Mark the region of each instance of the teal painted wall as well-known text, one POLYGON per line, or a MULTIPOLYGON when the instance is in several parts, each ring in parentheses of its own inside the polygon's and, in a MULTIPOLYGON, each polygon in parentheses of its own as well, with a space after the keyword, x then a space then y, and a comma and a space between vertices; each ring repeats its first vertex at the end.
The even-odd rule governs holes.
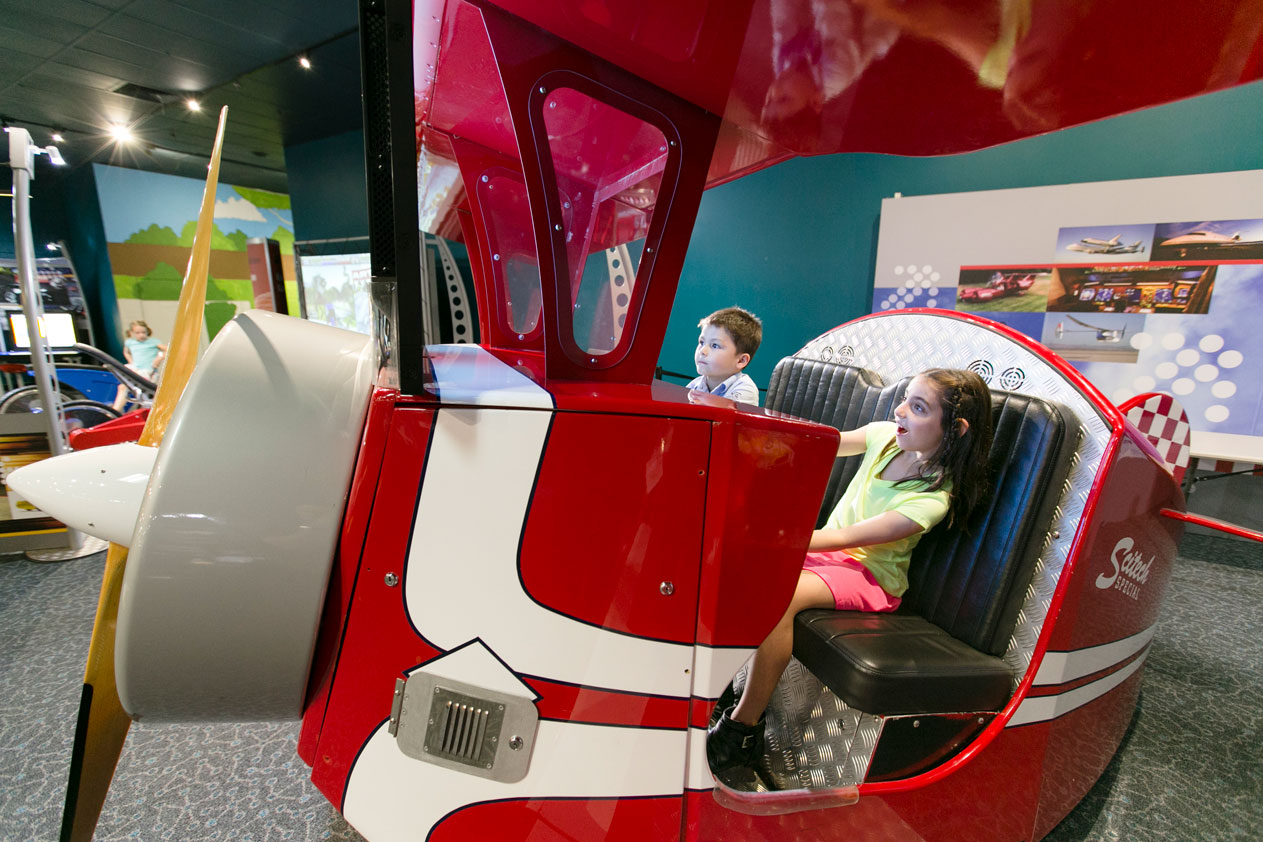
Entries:
POLYGON ((69 173, 64 182, 64 191, 69 238, 69 246, 89 307, 97 346, 119 359, 123 358, 122 342, 124 337, 118 320, 117 301, 93 166, 82 166, 69 173))
MULTIPOLYGON (((330 239, 368 235, 367 188, 362 131, 357 130, 285 148, 285 155, 289 194, 291 198, 296 240, 330 239)), ((367 239, 357 244, 367 251, 367 239)))
MULTIPOLYGON (((68 230, 62 184, 67 176, 63 169, 52 167, 42 156, 37 159, 34 179, 30 183, 30 210, 34 249, 36 258, 57 256, 56 252, 47 250, 46 243, 67 239, 68 230)), ((0 259, 15 259, 15 250, 13 212, 13 198, 5 197, 0 203, 0 259)), ((10 177, 4 181, 5 192, 12 192, 11 181, 12 169, 6 168, 10 177)))
POLYGON ((1262 82, 964 155, 926 158, 855 154, 795 159, 707 192, 703 198, 659 363, 668 370, 690 374, 699 318, 718 308, 735 304, 750 309, 764 320, 764 342, 747 370, 764 389, 776 362, 835 325, 870 312, 881 200, 901 191, 905 196, 1263 168, 1263 86, 1262 82))
MULTIPOLYGON (((31 184, 31 215, 33 242, 36 257, 57 257, 60 253, 46 249, 47 242, 64 241, 67 245, 87 302, 96 345, 117 357, 122 357, 121 340, 115 317, 116 303, 93 174, 92 166, 80 166, 69 170, 53 167, 37 159, 35 177, 31 184)), ((14 259, 15 251, 11 199, 0 203, 0 258, 14 259)))

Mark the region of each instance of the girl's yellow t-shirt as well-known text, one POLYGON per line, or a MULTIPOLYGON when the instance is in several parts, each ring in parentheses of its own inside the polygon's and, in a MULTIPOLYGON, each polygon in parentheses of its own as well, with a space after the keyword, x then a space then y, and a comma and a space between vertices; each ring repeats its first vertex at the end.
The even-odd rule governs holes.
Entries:
POLYGON ((825 528, 842 528, 889 511, 896 511, 923 527, 923 532, 885 544, 850 548, 846 552, 864 565, 884 589, 893 596, 901 596, 908 587, 907 573, 911 552, 924 534, 946 516, 949 507, 951 486, 950 481, 937 491, 925 491, 926 483, 906 484, 897 488, 895 482, 881 479, 879 474, 900 450, 896 447, 886 448, 894 439, 896 424, 892 422, 876 422, 868 426, 866 437, 866 451, 859 469, 828 519, 825 528))

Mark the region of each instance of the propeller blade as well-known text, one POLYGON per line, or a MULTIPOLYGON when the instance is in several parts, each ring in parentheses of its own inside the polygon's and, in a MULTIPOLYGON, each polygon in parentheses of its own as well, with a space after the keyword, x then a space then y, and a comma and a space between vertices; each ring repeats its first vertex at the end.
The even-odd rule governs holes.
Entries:
POLYGON ((108 549, 105 570, 86 668, 74 741, 60 838, 61 842, 87 842, 91 840, 130 725, 130 720, 119 702, 114 671, 114 650, 116 618, 127 548, 112 543, 108 549))
POLYGON ((206 283, 208 272, 211 233, 222 143, 227 110, 225 105, 221 110, 219 126, 212 154, 206 186, 198 219, 191 256, 178 303, 175 323, 164 374, 156 392, 153 405, 139 440, 140 445, 157 446, 196 364, 204 317, 206 283))
MULTIPOLYGON (((87 661, 60 838, 61 842, 91 842, 131 721, 119 702, 115 674, 115 644, 118 609, 128 548, 112 543, 108 550, 102 588, 87 661)), ((195 365, 202 330, 215 198, 227 111, 225 106, 221 111, 191 255, 181 291, 165 372, 138 444, 157 447, 195 365)))

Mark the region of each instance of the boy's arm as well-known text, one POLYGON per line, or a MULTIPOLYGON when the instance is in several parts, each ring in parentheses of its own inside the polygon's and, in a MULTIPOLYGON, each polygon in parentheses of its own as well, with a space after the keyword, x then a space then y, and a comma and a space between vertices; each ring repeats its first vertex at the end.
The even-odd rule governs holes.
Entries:
POLYGON ((923 531, 923 527, 915 521, 898 512, 889 511, 846 527, 833 529, 821 529, 813 531, 808 548, 809 551, 824 551, 837 550, 888 543, 912 536, 923 531))

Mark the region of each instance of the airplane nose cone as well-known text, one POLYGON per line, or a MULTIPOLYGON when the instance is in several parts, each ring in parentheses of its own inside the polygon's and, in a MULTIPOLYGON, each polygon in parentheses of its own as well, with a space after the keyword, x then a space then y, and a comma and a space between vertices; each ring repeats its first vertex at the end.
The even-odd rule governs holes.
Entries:
POLYGON ((158 450, 132 443, 124 443, 69 453, 30 464, 12 472, 6 479, 8 486, 38 508, 66 524, 87 534, 129 547, 158 450))

